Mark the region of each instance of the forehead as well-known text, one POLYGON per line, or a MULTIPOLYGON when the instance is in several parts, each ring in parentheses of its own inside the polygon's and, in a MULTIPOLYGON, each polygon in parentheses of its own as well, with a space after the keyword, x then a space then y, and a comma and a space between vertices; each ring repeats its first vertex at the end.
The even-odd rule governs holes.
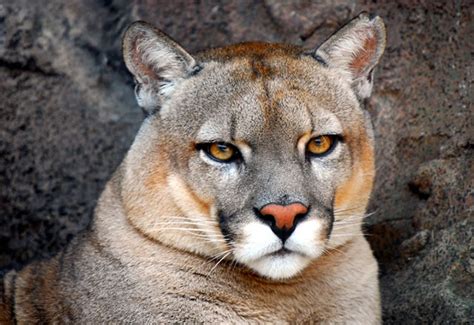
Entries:
POLYGON ((352 93, 331 71, 297 48, 256 43, 205 52, 200 58, 203 68, 199 74, 183 82, 174 99, 168 106, 163 108, 163 116, 186 123, 189 131, 197 132, 203 137, 223 137, 227 140, 248 140, 263 134, 277 133, 292 136, 312 131, 317 132, 343 133, 343 127, 349 127, 351 121, 346 118, 348 113, 358 109, 358 105, 352 93))

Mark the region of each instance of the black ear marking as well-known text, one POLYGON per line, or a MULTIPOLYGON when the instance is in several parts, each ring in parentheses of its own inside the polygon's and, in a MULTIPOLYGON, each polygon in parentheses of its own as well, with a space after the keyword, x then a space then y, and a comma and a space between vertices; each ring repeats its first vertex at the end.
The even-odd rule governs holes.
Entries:
POLYGON ((372 83, 373 79, 374 68, 372 68, 369 72, 367 78, 367 80, 370 82, 368 83, 372 83))
POLYGON ((203 68, 201 65, 197 64, 192 68, 192 69, 190 73, 191 76, 194 76, 198 74, 203 68))
POLYGON ((315 53, 317 52, 313 52, 312 55, 312 56, 315 60, 321 64, 326 67, 328 66, 327 62, 319 55, 315 53))
POLYGON ((317 53, 315 50, 310 50, 312 51, 307 51, 302 54, 304 56, 309 56, 316 61, 322 65, 322 66, 327 67, 328 67, 328 64, 325 59, 318 54, 317 53))

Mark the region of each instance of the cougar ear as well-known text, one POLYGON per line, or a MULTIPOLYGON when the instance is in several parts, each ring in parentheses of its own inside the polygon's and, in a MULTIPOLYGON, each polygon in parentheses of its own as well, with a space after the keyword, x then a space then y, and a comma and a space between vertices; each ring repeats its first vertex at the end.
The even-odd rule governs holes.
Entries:
POLYGON ((136 84, 135 93, 139 106, 149 113, 159 108, 163 102, 172 92, 175 85, 188 76, 194 73, 199 67, 193 57, 189 54, 179 45, 168 36, 151 25, 141 21, 137 21, 129 26, 124 35, 122 45, 124 61, 129 71, 134 75, 136 84))
POLYGON ((377 16, 373 16, 366 13, 362 13, 352 20, 334 34, 316 50, 315 55, 325 60, 329 67, 340 70, 342 74, 351 84, 356 94, 360 99, 364 99, 370 96, 372 90, 373 76, 373 70, 375 66, 379 61, 384 51, 386 42, 385 26, 382 19, 377 16))

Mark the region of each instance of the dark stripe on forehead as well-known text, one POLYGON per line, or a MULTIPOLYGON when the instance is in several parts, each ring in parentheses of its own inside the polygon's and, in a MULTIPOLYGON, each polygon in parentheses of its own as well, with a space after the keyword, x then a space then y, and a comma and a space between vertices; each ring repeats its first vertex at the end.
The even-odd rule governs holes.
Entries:
POLYGON ((273 111, 272 107, 274 103, 267 83, 269 79, 273 78, 275 74, 275 69, 268 64, 268 62, 265 62, 265 57, 262 55, 256 55, 250 57, 248 61, 249 66, 251 75, 250 76, 251 80, 255 83, 256 87, 255 89, 258 91, 257 98, 257 103, 261 108, 263 114, 263 118, 264 124, 266 128, 271 127, 271 112, 273 111))
POLYGON ((234 114, 231 114, 230 119, 229 127, 230 139, 233 141, 235 141, 236 133, 236 119, 234 114))
POLYGON ((254 80, 260 78, 264 79, 271 78, 272 78, 275 72, 273 68, 264 61, 264 57, 260 56, 256 56, 251 58, 252 79, 254 80))

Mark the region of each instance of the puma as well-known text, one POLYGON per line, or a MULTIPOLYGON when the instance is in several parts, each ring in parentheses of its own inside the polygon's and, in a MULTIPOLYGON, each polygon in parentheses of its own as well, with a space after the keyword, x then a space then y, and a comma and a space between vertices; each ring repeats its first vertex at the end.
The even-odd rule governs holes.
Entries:
POLYGON ((123 162, 111 178, 100 198, 89 228, 70 242, 62 252, 51 259, 32 263, 20 271, 7 273, 1 284, 0 323, 153 323, 210 322, 214 323, 269 322, 274 323, 303 322, 375 324, 381 322, 381 312, 377 263, 361 229, 374 179, 374 142, 372 124, 362 104, 371 94, 374 69, 385 48, 385 28, 381 18, 361 13, 316 49, 306 50, 296 46, 253 42, 213 49, 191 55, 164 33, 143 22, 136 22, 129 27, 122 40, 125 64, 135 78, 137 102, 148 114, 123 162))

